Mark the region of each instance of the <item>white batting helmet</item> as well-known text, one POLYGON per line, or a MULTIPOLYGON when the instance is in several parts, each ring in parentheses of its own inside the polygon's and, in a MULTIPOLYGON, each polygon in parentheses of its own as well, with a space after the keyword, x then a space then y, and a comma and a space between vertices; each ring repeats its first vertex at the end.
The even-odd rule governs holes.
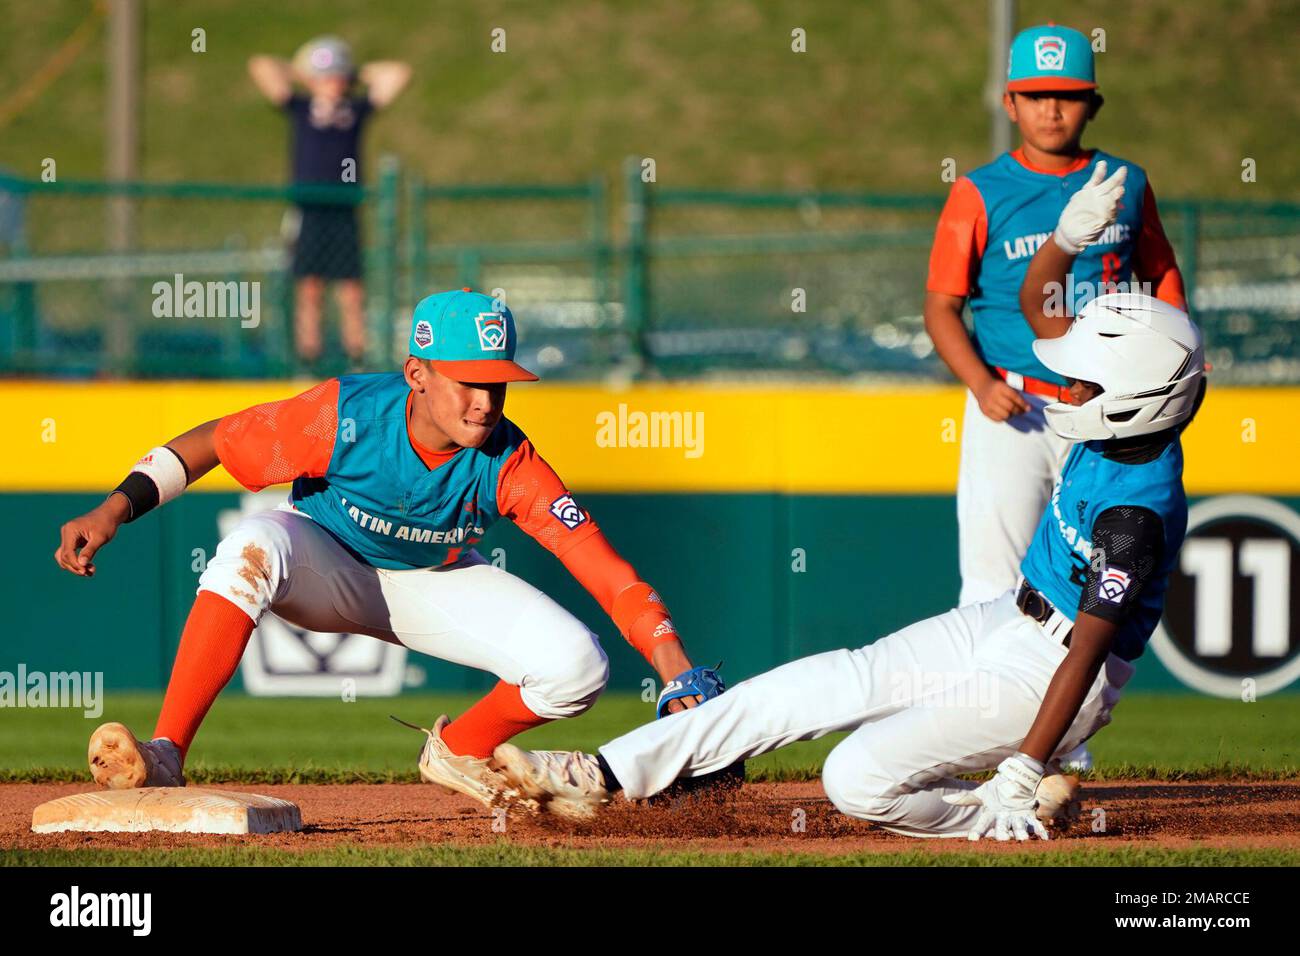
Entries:
POLYGON ((1064 337, 1034 340, 1033 352, 1045 366, 1063 377, 1099 384, 1104 392, 1078 407, 1063 402, 1050 404, 1044 410, 1048 425, 1058 434, 1073 441, 1102 440, 1149 434, 1176 426, 1188 420, 1196 409, 1205 372, 1201 332, 1184 311, 1151 296, 1133 293, 1112 293, 1095 298, 1084 306, 1064 337))

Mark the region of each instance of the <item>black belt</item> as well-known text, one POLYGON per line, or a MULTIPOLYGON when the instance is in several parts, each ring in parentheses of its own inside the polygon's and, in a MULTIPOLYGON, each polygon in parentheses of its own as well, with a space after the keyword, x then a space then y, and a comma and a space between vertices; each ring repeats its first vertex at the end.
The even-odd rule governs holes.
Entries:
MULTIPOLYGON (((1063 626, 1061 621, 1069 622, 1043 594, 1031 585, 1028 581, 1023 580, 1016 594, 1015 601, 1021 612, 1048 630, 1049 636, 1056 637, 1051 629, 1054 625, 1058 630, 1063 626)), ((1069 648, 1072 631, 1072 626, 1065 629, 1059 643, 1069 648)))

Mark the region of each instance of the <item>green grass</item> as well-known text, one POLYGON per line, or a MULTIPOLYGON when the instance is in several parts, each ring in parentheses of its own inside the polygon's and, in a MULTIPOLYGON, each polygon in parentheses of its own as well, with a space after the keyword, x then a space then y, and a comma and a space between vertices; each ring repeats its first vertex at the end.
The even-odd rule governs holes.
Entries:
MULTIPOLYGON (((987 3, 837 0, 634 4, 613 0, 535 4, 520 0, 432 5, 422 0, 316 0, 310 5, 208 0, 201 6, 151 2, 144 18, 142 172, 149 179, 280 181, 285 170, 285 122, 255 93, 244 64, 254 52, 287 56, 309 36, 330 31, 350 39, 360 59, 401 58, 415 66, 413 86, 370 131, 365 162, 391 151, 431 180, 575 181, 597 172, 613 177, 625 155, 653 155, 661 184, 857 188, 941 193, 940 167, 947 156, 964 172, 987 157, 988 119, 981 101, 987 62, 987 3), (807 31, 807 53, 792 54, 790 33, 797 26, 807 31), (207 32, 207 52, 191 52, 190 34, 198 26, 207 32), (507 30, 507 52, 489 51, 491 30, 507 30)), ((1089 133, 1093 142, 1147 165, 1159 194, 1248 198, 1292 196, 1300 186, 1300 164, 1293 163, 1293 118, 1300 107, 1300 61, 1291 54, 1295 3, 1078 0, 1065 7, 1050 0, 1020 0, 1019 26, 1058 18, 1087 32, 1107 31, 1097 70, 1108 101, 1089 133), (1258 183, 1241 183, 1241 161, 1248 156, 1258 161, 1258 183)), ((43 157, 56 158, 60 178, 102 176, 105 48, 102 28, 72 67, 0 132, 0 165, 37 176, 43 157)), ((9 4, 0 36, 0 102, 7 101, 87 15, 87 0, 9 4)))
MULTIPOLYGON (((500 843, 494 845, 344 846, 299 852, 255 846, 180 849, 0 851, 0 865, 148 866, 406 866, 681 866, 705 864, 723 866, 815 865, 820 866, 1300 866, 1300 849, 1252 849, 1116 847, 1074 842, 1067 848, 992 854, 958 850, 903 849, 833 855, 748 852, 717 853, 669 848, 574 850, 500 843)), ((422 737, 386 719, 391 712, 413 721, 431 721, 440 712, 458 713, 474 700, 470 695, 410 695, 392 700, 261 699, 234 695, 221 698, 204 724, 187 769, 191 782, 314 783, 416 781, 414 761, 422 737)), ((1114 722, 1093 741, 1099 776, 1181 780, 1229 777, 1268 779, 1300 777, 1295 747, 1300 737, 1300 695, 1280 695, 1249 704, 1187 696, 1135 693, 1122 700, 1114 722)), ((160 702, 158 694, 109 695, 103 716, 92 720, 67 710, 6 710, 0 713, 0 781, 86 781, 84 750, 88 734, 100 720, 122 720, 143 734, 150 730, 160 702)), ((649 719, 651 707, 632 694, 608 694, 584 717, 540 727, 518 739, 529 747, 591 749, 649 719)), ((815 779, 825 755, 842 734, 821 740, 800 744, 749 762, 749 776, 756 779, 815 779)))
MULTIPOLYGON (((431 722, 440 712, 459 713, 475 699, 471 695, 420 695, 345 703, 331 699, 270 699, 231 695, 218 700, 193 746, 187 771, 193 782, 240 780, 252 783, 295 782, 383 782, 416 780, 414 762, 423 737, 387 719, 392 713, 412 722, 431 722)), ((1112 725, 1095 737, 1093 748, 1100 776, 1129 778, 1196 779, 1230 776, 1269 778, 1300 777, 1300 695, 1277 695, 1251 704, 1171 694, 1135 693, 1123 698, 1112 725)), ((0 713, 0 780, 85 780, 85 746, 90 732, 100 721, 121 720, 141 734, 150 733, 161 700, 158 694, 109 694, 102 717, 86 720, 79 711, 7 709, 0 713)), ((651 718, 650 706, 634 695, 610 693, 584 716, 543 726, 518 738, 522 745, 538 749, 592 749, 651 718)), ((821 740, 798 744, 749 762, 749 772, 754 779, 810 779, 816 776, 826 754, 843 735, 832 735, 821 740)))
POLYGON ((668 850, 574 850, 502 843, 489 846, 434 845, 417 848, 342 846, 327 850, 298 852, 251 847, 204 849, 0 851, 0 866, 289 866, 636 866, 676 867, 700 865, 740 867, 767 866, 956 866, 979 867, 1028 866, 1300 866, 1300 850, 1251 850, 1132 848, 1076 848, 991 854, 973 851, 934 852, 910 850, 835 855, 749 852, 724 853, 668 850))

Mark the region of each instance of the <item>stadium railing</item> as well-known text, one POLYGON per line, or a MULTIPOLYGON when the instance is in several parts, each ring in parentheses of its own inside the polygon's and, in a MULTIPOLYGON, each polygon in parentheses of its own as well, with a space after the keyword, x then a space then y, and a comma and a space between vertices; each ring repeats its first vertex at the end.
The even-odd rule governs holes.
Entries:
MULTIPOLYGON (((371 308, 379 315, 395 312, 398 235, 398 169, 385 163, 376 184, 365 186, 281 186, 183 182, 177 183, 76 181, 45 182, 0 176, 0 369, 8 374, 143 377, 278 377, 295 371, 292 343, 293 290, 291 251, 300 205, 359 207, 371 308)), ((370 359, 383 359, 376 347, 370 359)))
MULTIPOLYGON (((159 377, 279 377, 298 371, 292 348, 291 210, 299 202, 359 202, 371 333, 370 366, 385 369, 404 354, 408 312, 419 297, 437 289, 468 286, 502 296, 521 317, 520 360, 551 378, 848 377, 932 380, 946 375, 924 331, 921 314, 930 243, 943 197, 843 192, 764 192, 670 187, 644 181, 640 161, 629 161, 616 205, 601 177, 574 184, 427 184, 386 159, 376 182, 358 189, 187 183, 48 183, 0 177, 0 374, 159 377), (218 294, 190 314, 178 298, 176 275, 218 294), (255 283, 261 310, 256 325, 221 305, 223 288, 242 306, 255 283)), ((1300 383, 1300 203, 1163 200, 1160 208, 1219 381, 1253 384, 1300 383)), ((311 371, 333 373, 343 369, 334 322, 328 322, 331 357, 311 371)))
POLYGON ((406 186, 403 309, 393 320, 394 360, 405 354, 410 307, 424 295, 443 288, 470 287, 499 297, 522 317, 519 357, 523 364, 551 377, 593 377, 617 366, 629 353, 612 268, 617 252, 611 235, 606 183, 599 177, 577 184, 426 184, 413 175, 406 186))

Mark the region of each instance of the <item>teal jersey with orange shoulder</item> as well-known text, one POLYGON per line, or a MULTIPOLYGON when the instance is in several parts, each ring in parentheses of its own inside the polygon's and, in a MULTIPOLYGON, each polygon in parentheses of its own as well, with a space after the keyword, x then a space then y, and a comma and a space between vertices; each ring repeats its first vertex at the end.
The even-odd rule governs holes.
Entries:
POLYGON ((1019 292, 1031 258, 1044 241, 1048 241, 1067 202, 1088 180, 1097 162, 1105 159, 1111 172, 1127 165, 1126 199, 1115 223, 1077 257, 1072 270, 1073 300, 1064 304, 1074 313, 1109 285, 1137 280, 1151 283, 1154 296, 1185 309, 1182 284, 1173 252, 1163 230, 1146 173, 1139 166, 1095 149, 1061 170, 1047 170, 1032 166, 1018 149, 979 168, 955 182, 939 221, 931 255, 927 291, 965 297, 972 311, 974 348, 989 365, 1056 384, 1065 383, 1036 359, 1030 346, 1035 336, 1020 310, 1019 292))
POLYGON ((401 373, 350 375, 328 381, 292 399, 256 407, 221 420, 215 438, 219 458, 230 473, 250 491, 292 480, 292 506, 317 522, 362 561, 376 567, 394 570, 437 566, 453 562, 482 539, 489 526, 507 516, 558 556, 599 530, 588 513, 579 507, 519 427, 503 417, 482 447, 439 452, 419 447, 408 433, 411 392, 401 373))

